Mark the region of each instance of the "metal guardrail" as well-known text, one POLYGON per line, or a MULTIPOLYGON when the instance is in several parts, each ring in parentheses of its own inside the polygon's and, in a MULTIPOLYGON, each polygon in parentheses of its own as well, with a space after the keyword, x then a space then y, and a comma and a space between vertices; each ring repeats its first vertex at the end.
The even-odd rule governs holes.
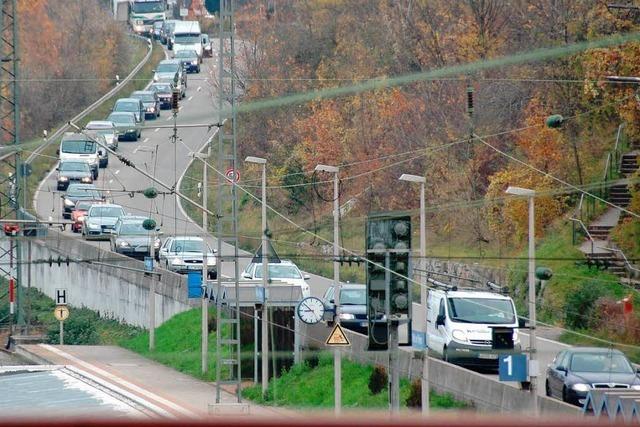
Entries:
MULTIPOLYGON (((44 149, 57 140, 69 127, 69 122, 75 122, 82 119, 120 91, 138 72, 150 59, 153 52, 153 43, 147 38, 132 34, 129 35, 132 37, 147 41, 148 50, 145 56, 123 80, 117 83, 117 85, 96 101, 78 114, 65 124, 58 129, 46 139, 44 143, 37 147, 28 157, 24 163, 31 163, 44 149)), ((15 152, 10 152, 0 156, 0 161, 15 154, 15 152)))

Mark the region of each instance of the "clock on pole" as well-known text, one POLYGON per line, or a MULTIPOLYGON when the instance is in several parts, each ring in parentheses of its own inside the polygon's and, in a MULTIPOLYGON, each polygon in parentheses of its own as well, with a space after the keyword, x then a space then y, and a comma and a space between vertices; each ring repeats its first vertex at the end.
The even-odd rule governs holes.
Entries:
POLYGON ((310 325, 319 323, 323 318, 325 310, 324 304, 319 298, 315 297, 307 297, 300 302, 297 307, 296 311, 299 319, 305 323, 310 325))

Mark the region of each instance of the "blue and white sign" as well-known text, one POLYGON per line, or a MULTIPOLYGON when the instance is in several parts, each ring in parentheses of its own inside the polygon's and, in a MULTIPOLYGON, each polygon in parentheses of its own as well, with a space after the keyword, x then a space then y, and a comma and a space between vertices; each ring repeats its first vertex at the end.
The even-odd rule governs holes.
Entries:
POLYGON ((527 360, 527 356, 524 354, 503 354, 499 356, 499 381, 507 381, 520 382, 527 381, 528 377, 527 360))
POLYGON ((411 331, 412 335, 412 347, 415 349, 423 350, 427 348, 426 341, 426 333, 421 331, 413 330, 411 331))
POLYGON ((264 304, 265 300, 266 293, 265 292, 265 288, 262 286, 256 286, 255 289, 256 298, 256 302, 259 304, 264 304))
POLYGON ((152 272, 153 271, 154 261, 152 257, 145 257, 144 262, 145 266, 145 270, 148 272, 152 272))

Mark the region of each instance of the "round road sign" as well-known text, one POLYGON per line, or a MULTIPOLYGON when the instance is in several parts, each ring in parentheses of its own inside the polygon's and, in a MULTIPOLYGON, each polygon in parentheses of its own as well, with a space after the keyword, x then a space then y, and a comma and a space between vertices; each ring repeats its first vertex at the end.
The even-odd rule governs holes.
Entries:
POLYGON ((65 306, 57 306, 54 310, 54 315, 58 321, 62 321, 66 320, 69 316, 69 309, 65 306))
POLYGON ((240 173, 232 168, 228 168, 225 173, 225 177, 229 184, 230 183, 237 183, 240 179, 240 173))

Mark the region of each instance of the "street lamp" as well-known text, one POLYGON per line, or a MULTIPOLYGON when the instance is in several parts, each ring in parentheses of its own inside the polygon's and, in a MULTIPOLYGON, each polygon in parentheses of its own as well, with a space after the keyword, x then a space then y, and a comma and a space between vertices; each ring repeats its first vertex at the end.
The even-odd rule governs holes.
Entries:
MULTIPOLYGON (((334 174, 334 195, 333 206, 334 228, 334 242, 333 247, 334 251, 334 292, 335 320, 338 325, 340 321, 339 313, 340 309, 339 303, 340 295, 339 258, 339 167, 319 164, 315 167, 315 171, 325 172, 334 174)), ((340 415, 341 409, 341 354, 337 347, 334 351, 334 410, 336 415, 340 415)))
MULTIPOLYGON (((421 188, 420 197, 420 261, 419 265, 422 273, 425 273, 426 267, 426 226, 425 203, 425 190, 426 178, 422 176, 407 174, 402 174, 398 180, 415 183, 419 183, 421 188)), ((422 385, 421 389, 422 411, 423 415, 428 415, 429 411, 429 385, 428 381, 429 375, 429 361, 428 347, 425 346, 423 365, 422 385)), ((425 336, 426 338, 427 300, 427 288, 424 274, 420 275, 420 303, 423 309, 424 316, 425 336)))
POLYGON ((261 361, 262 371, 261 375, 262 379, 262 395, 266 396, 268 384, 268 325, 266 317, 268 312, 266 293, 268 278, 267 221, 266 214, 266 159, 252 156, 245 157, 245 162, 262 165, 262 241, 261 245, 262 251, 261 255, 262 267, 262 284, 264 293, 264 297, 261 320, 261 330, 262 334, 261 341, 261 361))
POLYGON ((530 189, 509 186, 506 191, 507 194, 516 196, 527 197, 529 202, 528 235, 529 233, 528 246, 528 275, 529 297, 530 338, 530 361, 529 365, 530 377, 530 390, 533 396, 534 414, 538 412, 537 386, 536 381, 538 373, 538 367, 536 361, 536 300, 535 277, 535 216, 534 207, 535 191, 530 189))

